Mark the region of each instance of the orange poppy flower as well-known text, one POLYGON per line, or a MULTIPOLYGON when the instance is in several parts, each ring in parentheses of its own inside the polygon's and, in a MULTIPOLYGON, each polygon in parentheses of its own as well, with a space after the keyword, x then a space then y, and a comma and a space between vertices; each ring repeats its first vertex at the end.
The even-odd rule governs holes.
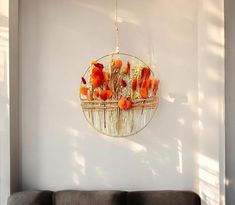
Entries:
POLYGON ((91 76, 93 79, 99 77, 102 81, 103 79, 103 73, 101 69, 97 67, 94 67, 92 70, 91 76))
POLYGON ((108 99, 110 99, 112 96, 112 91, 110 90, 104 90, 100 92, 100 98, 105 101, 108 99))
POLYGON ((123 97, 118 101, 118 105, 121 110, 127 110, 131 109, 132 105, 132 101, 129 99, 123 97))
POLYGON ((120 69, 122 66, 122 60, 120 59, 116 59, 114 62, 114 64, 115 68, 116 68, 120 69))
POLYGON ((149 78, 151 74, 151 72, 150 68, 147 67, 143 67, 141 71, 141 79, 145 78, 149 78))
POLYGON ((93 88, 96 88, 101 86, 102 84, 102 80, 98 77, 92 79, 92 84, 93 88))
POLYGON ((138 78, 134 77, 132 83, 132 90, 135 91, 136 91, 137 87, 137 79, 138 78))
POLYGON ((93 101, 94 100, 93 96, 93 92, 92 91, 88 91, 87 94, 87 98, 89 101, 93 101))
POLYGON ((88 89, 86 87, 82 86, 80 88, 80 93, 83 95, 87 95, 87 93, 88 89))
POLYGON ((148 89, 145 88, 141 88, 140 91, 141 96, 144 98, 148 98, 148 89))

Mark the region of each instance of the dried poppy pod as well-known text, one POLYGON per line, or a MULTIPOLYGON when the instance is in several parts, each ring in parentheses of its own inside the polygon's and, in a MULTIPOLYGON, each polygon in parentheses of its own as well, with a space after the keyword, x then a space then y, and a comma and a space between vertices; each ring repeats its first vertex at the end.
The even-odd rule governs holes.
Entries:
POLYGON ((90 65, 81 79, 80 92, 81 105, 85 116, 90 125, 103 134, 111 136, 127 136, 135 134, 144 128, 151 120, 159 104, 159 81, 150 68, 143 61, 136 57, 128 54, 120 53, 115 53, 101 57, 99 60, 92 61, 90 65))

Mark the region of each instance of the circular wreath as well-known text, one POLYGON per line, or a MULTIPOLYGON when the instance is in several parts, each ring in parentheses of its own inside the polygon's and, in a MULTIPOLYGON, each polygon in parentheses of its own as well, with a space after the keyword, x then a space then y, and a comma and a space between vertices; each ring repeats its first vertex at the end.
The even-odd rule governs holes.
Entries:
POLYGON ((80 92, 81 105, 85 116, 90 125, 100 132, 110 136, 126 136, 134 134, 143 129, 151 120, 159 103, 159 81, 150 68, 143 61, 136 57, 128 54, 120 53, 114 53, 102 57, 92 62, 81 79, 80 92))

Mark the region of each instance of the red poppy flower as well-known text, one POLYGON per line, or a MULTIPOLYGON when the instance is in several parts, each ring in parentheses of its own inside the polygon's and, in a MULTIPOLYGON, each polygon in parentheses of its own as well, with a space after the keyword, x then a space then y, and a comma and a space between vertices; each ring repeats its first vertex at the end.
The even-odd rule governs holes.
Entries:
POLYGON ((100 92, 100 98, 105 101, 108 99, 110 99, 112 96, 112 91, 110 90, 104 90, 100 92))

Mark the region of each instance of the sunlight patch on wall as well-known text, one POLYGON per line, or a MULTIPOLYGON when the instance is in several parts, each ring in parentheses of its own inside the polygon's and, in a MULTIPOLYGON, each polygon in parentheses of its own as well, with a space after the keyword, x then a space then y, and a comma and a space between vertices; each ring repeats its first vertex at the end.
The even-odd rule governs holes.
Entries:
POLYGON ((181 174, 183 173, 183 161, 182 148, 182 144, 181 140, 177 139, 177 149, 178 153, 179 163, 177 167, 177 171, 181 174))
POLYGON ((199 153, 197 157, 198 165, 198 171, 199 185, 198 183, 199 189, 199 193, 203 201, 205 201, 207 205, 218 205, 220 201, 219 176, 219 165, 218 161, 216 161, 199 153))

